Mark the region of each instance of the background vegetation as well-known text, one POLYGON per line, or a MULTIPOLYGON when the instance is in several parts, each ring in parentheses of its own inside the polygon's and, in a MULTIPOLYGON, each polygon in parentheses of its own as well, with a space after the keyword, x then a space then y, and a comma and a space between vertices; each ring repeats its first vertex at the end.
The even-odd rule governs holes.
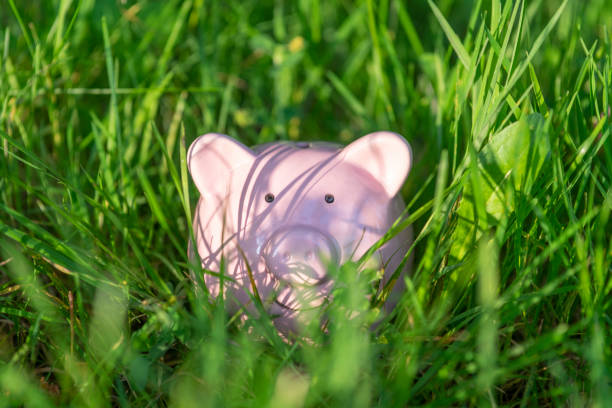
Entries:
POLYGON ((607 406, 612 399, 611 315, 612 147, 610 129, 612 8, 608 0, 465 1, 285 1, 5 0, 0 5, 0 244, 0 406, 378 406, 449 405, 516 406, 607 406), (401 303, 374 332, 368 329, 377 309, 362 300, 372 274, 356 274, 353 263, 337 271, 345 284, 337 289, 328 335, 309 328, 310 340, 282 341, 265 315, 242 324, 191 282, 186 249, 196 192, 185 170, 185 147, 202 132, 224 132, 250 144, 279 140, 330 140, 345 143, 378 128, 402 133, 412 144, 416 162, 403 190, 410 215, 389 234, 413 224, 415 263, 401 303))

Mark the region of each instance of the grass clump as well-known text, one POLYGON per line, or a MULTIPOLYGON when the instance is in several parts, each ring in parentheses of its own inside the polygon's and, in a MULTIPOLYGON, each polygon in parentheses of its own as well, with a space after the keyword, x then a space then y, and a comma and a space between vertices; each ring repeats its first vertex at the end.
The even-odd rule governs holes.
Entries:
MULTIPOLYGON (((578 1, 431 1, 408 5, 400 1, 327 2, 187 1, 119 1, 67 0, 32 3, 7 0, 0 9, 2 25, 0 89, 0 406, 323 406, 490 405, 499 406, 569 405, 605 407, 612 398, 611 316, 612 146, 610 135, 612 84, 610 27, 612 9, 606 0, 578 1), (186 249, 196 192, 186 173, 185 148, 197 135, 211 131, 230 133, 248 145, 277 140, 326 140, 344 143, 378 128, 403 133, 413 146, 416 163, 402 191, 410 215, 389 233, 414 226, 413 269, 397 307, 377 328, 368 330, 374 312, 357 300, 371 283, 348 279, 332 309, 328 333, 289 343, 280 338, 265 315, 245 322, 226 313, 222 302, 210 302, 202 285, 194 285, 186 249)), ((351 276, 350 264, 339 275, 351 276)))

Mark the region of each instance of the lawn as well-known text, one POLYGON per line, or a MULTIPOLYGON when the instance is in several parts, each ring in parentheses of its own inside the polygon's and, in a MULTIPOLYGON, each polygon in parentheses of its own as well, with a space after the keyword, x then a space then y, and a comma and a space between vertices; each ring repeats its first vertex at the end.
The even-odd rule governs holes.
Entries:
POLYGON ((3 0, 0 13, 0 406, 346 407, 393 406, 609 406, 612 396, 612 136, 612 6, 609 0, 464 1, 454 0, 275 1, 133 0, 3 0), (414 164, 402 191, 408 214, 389 231, 388 238, 411 225, 415 239, 407 255, 415 258, 398 306, 373 329, 380 305, 364 300, 375 288, 376 271, 359 271, 355 262, 336 270, 339 282, 325 333, 310 326, 301 337, 288 340, 278 334, 265 312, 244 318, 227 312, 223 300, 208 297, 199 266, 190 262, 187 251, 193 213, 199 194, 187 172, 186 149, 200 133, 225 132, 248 146, 277 140, 321 140, 347 144, 366 133, 384 129, 402 134, 412 145, 414 164))

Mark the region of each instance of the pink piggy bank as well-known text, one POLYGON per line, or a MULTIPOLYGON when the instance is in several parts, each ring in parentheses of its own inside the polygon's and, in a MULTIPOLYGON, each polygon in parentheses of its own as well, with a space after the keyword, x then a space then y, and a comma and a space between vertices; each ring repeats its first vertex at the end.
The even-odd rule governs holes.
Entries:
MULTIPOLYGON (((229 308, 235 312, 241 306, 254 313, 253 296, 259 297, 281 332, 298 331, 306 311, 315 309, 327 301, 334 283, 327 273, 330 262, 339 265, 349 260, 356 260, 384 235, 406 207, 398 193, 411 167, 412 158, 410 146, 400 135, 389 132, 376 132, 362 137, 345 147, 323 142, 282 142, 266 144, 249 148, 223 134, 205 134, 194 141, 189 149, 187 158, 189 171, 201 195, 195 213, 193 225, 196 247, 205 270, 219 272, 222 268, 222 257, 225 272, 223 292, 229 308)), ((399 266, 411 243, 411 231, 406 229, 382 246, 372 258, 385 270, 380 288, 399 266)), ((221 292, 219 274, 204 273, 204 281, 211 295, 216 298, 221 292)), ((399 279, 394 288, 395 297, 401 289, 403 280, 399 279)))

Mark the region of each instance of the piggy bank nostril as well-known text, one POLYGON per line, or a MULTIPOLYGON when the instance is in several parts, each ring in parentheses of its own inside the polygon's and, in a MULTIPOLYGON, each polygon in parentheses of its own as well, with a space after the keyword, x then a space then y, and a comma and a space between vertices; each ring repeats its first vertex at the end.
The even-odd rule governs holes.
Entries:
POLYGON ((282 257, 281 255, 283 261, 287 262, 291 260, 291 254, 288 252, 286 251, 282 253, 282 257))
POLYGON ((308 262, 309 261, 313 259, 313 251, 307 251, 305 254, 305 258, 308 262))

